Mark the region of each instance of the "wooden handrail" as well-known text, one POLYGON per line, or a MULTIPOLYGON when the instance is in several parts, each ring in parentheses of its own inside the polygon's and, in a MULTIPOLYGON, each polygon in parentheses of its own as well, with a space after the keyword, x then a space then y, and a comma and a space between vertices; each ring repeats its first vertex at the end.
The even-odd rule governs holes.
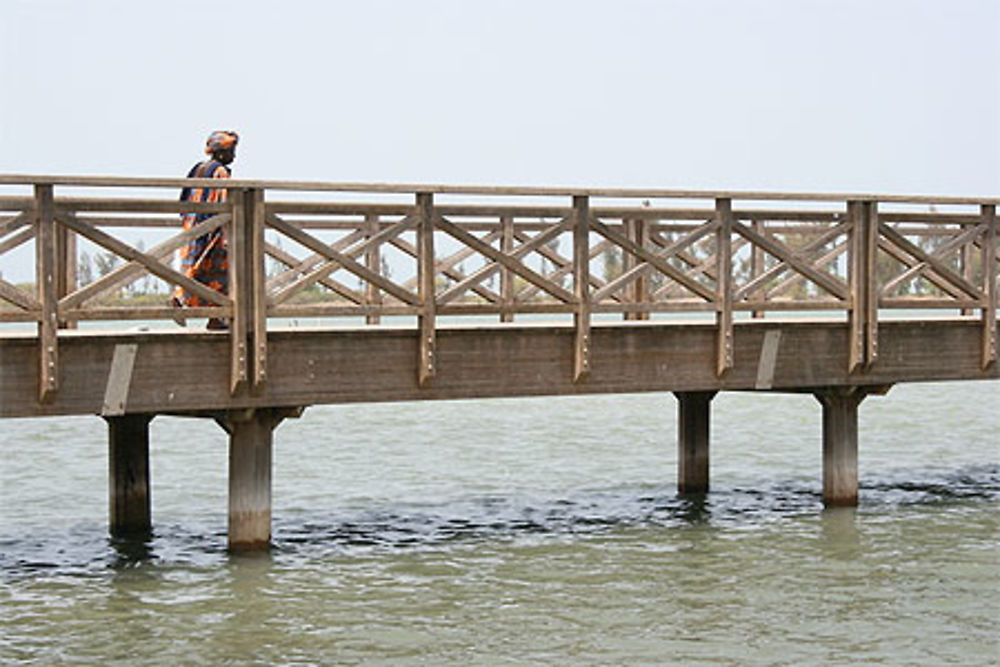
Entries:
POLYGON ((419 373, 421 386, 431 383, 437 371, 436 318, 440 315, 493 315, 508 323, 519 313, 574 314, 575 380, 585 382, 591 366, 591 314, 618 313, 627 319, 644 319, 657 312, 713 312, 719 331, 716 370, 721 376, 734 366, 733 321, 737 312, 839 311, 848 314, 852 372, 863 372, 878 360, 879 309, 956 309, 968 316, 978 310, 983 323, 983 366, 996 362, 997 263, 1000 259, 994 198, 644 189, 513 187, 404 184, 72 176, 0 175, 0 185, 31 186, 32 196, 0 196, 0 254, 34 240, 38 286, 33 294, 0 280, 0 320, 39 323, 41 399, 58 390, 58 327, 82 319, 169 318, 168 307, 88 307, 90 301, 148 272, 219 305, 189 311, 192 316, 232 317, 233 392, 248 384, 258 390, 266 377, 267 317, 364 316, 371 325, 392 314, 418 317, 419 373), (231 297, 216 294, 165 264, 170 253, 198 232, 179 232, 145 253, 99 228, 179 228, 177 213, 212 214, 231 242, 231 297), (61 187, 171 188, 226 187, 230 201, 207 205, 164 198, 56 196, 61 187), (126 259, 128 263, 104 279, 81 289, 72 278, 77 234, 126 259), (282 190, 371 195, 376 201, 279 201, 268 196, 282 190), (415 271, 397 279, 382 269, 383 251, 405 257, 415 271), (298 296, 316 284, 334 292, 344 300, 302 304, 298 296), (885 210, 885 203, 977 207, 944 211, 885 210), (667 207, 595 201, 602 199, 694 200, 667 207), (276 244, 275 234, 306 250, 305 258, 276 244), (919 296, 906 292, 914 281, 924 281, 934 293, 919 296), (790 206, 748 207, 735 202, 785 202, 790 206), (266 275, 268 255, 284 268, 276 275, 266 275), (546 206, 523 202, 524 197, 559 198, 546 206), (617 274, 594 270, 618 257, 617 274), (384 194, 406 195, 409 200, 386 204, 384 194), (480 204, 480 195, 498 200, 480 204))
MULTIPOLYGON (((550 186, 503 186, 358 182, 293 181, 283 180, 231 179, 226 182, 226 188, 286 191, 344 192, 370 193, 494 196, 680 199, 774 201, 808 201, 823 202, 876 201, 884 203, 937 204, 944 205, 999 205, 1000 197, 909 195, 866 193, 797 193, 765 191, 641 188, 554 187, 550 186)), ((15 174, 0 174, 0 185, 37 185, 111 188, 157 188, 220 187, 217 180, 204 178, 92 176, 15 174)))

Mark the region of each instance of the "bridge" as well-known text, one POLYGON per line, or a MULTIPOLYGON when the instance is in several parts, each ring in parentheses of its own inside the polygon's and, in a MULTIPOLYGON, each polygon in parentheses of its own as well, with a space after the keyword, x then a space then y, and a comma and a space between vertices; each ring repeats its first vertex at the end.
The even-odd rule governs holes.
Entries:
POLYGON ((0 175, 0 342, 0 418, 101 414, 109 427, 111 533, 142 533, 150 528, 148 422, 158 414, 212 418, 230 437, 229 546, 235 550, 263 548, 271 541, 271 438, 277 425, 313 404, 646 391, 674 392, 678 407, 678 491, 689 495, 708 492, 710 404, 717 391, 807 392, 817 396, 823 419, 823 500, 829 505, 858 503, 858 406, 866 396, 886 393, 895 382, 997 379, 998 240, 995 198, 693 191, 650 189, 502 187, 228 180, 225 203, 180 202, 180 188, 220 186, 213 180, 76 176, 0 175), (198 235, 223 228, 230 257, 230 290, 222 295, 186 277, 172 265, 175 251, 198 235), (187 326, 178 326, 166 293, 179 285, 212 305, 184 310, 187 326), (194 231, 180 231, 179 213, 209 215, 194 231), (215 317, 230 321, 227 331, 205 330, 201 321, 215 317), (105 260, 98 276, 89 268, 94 256, 105 260))

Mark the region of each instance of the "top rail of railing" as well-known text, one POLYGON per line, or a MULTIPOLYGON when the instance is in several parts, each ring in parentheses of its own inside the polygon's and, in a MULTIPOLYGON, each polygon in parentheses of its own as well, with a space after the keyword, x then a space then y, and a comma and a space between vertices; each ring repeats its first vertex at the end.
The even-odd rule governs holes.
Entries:
MULTIPOLYGON (((715 199, 766 201, 809 201, 824 202, 875 201, 884 203, 953 205, 1000 205, 1000 197, 890 194, 847 192, 786 192, 743 190, 719 190, 537 186, 497 186, 417 183, 341 182, 243 179, 236 178, 227 180, 227 187, 237 189, 258 189, 282 191, 341 192, 403 194, 422 193, 448 195, 531 197, 569 197, 580 196, 600 198, 715 199)), ((46 185, 70 187, 117 188, 159 188, 218 187, 218 180, 180 178, 19 174, 0 174, 0 185, 46 185)))

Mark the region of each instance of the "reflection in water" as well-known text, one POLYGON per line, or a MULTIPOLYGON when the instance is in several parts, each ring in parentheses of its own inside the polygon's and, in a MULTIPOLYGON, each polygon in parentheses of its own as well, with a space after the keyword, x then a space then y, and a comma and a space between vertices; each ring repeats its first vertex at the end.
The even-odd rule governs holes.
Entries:
POLYGON ((153 549, 154 536, 152 531, 142 533, 111 537, 107 540, 114 552, 114 558, 110 565, 112 569, 120 570, 132 567, 154 558, 153 549))
POLYGON ((821 515, 823 550, 828 556, 847 560, 859 555, 861 548, 861 538, 857 523, 857 509, 853 507, 831 507, 824 509, 821 515))

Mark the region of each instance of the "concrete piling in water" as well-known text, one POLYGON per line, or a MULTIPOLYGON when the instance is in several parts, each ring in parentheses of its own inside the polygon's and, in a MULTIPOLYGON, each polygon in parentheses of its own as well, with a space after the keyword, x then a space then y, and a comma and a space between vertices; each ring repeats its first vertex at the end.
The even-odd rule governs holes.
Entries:
POLYGON ((674 392, 678 402, 678 494, 695 495, 708 493, 709 487, 709 453, 710 403, 717 392, 674 392))
POLYGON ((856 506, 858 502, 858 407, 867 394, 862 388, 850 387, 824 390, 814 393, 822 406, 823 458, 823 501, 826 506, 856 506))
POLYGON ((149 469, 149 438, 148 427, 153 415, 140 414, 105 417, 109 428, 109 503, 110 533, 114 536, 130 536, 146 534, 151 528, 149 469))
POLYGON ((229 469, 228 546, 230 551, 239 552, 267 550, 271 540, 273 431, 287 417, 301 414, 302 408, 285 409, 279 408, 229 411, 215 420, 230 435, 229 469))

